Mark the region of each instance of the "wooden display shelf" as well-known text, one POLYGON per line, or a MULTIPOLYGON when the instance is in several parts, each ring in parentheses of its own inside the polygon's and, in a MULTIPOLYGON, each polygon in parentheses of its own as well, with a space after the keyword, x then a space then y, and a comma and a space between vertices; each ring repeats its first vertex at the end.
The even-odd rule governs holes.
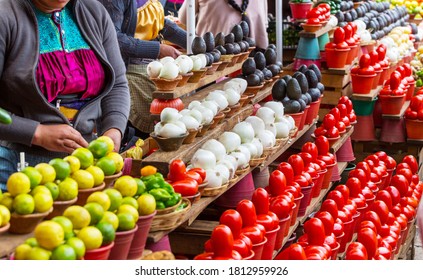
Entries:
POLYGON ((409 106, 410 105, 410 101, 408 100, 409 101, 405 101, 401 109, 400 114, 395 115, 383 114, 382 113, 382 118, 389 119, 397 120, 402 119, 406 110, 409 106))
POLYGON ((211 75, 206 75, 202 78, 196 83, 188 83, 182 87, 178 87, 172 91, 157 91, 153 92, 153 98, 166 99, 173 99, 181 97, 197 89, 207 85, 214 82, 218 79, 222 77, 226 76, 237 71, 241 69, 242 63, 236 63, 234 66, 225 68, 223 71, 217 71, 211 75))
POLYGON ((372 101, 377 97, 379 93, 382 88, 382 86, 379 86, 375 89, 371 90, 371 92, 367 94, 361 94, 353 93, 352 95, 352 99, 364 101, 372 101))
POLYGON ((405 242, 401 247, 398 253, 398 254, 395 255, 394 259, 407 259, 407 253, 409 248, 413 245, 415 236, 416 234, 416 225, 414 224, 412 224, 412 226, 409 231, 405 242))
POLYGON ((299 36, 301 37, 310 38, 317 38, 327 33, 333 29, 329 24, 327 24, 315 32, 307 32, 303 30, 299 32, 299 36))

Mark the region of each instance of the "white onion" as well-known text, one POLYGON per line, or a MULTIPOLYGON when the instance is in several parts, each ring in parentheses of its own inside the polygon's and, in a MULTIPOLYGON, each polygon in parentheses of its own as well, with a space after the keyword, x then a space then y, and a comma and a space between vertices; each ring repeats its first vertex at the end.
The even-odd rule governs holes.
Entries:
POLYGON ((245 79, 239 78, 234 78, 231 81, 231 82, 235 82, 239 84, 241 86, 241 90, 240 94, 243 94, 245 91, 248 85, 247 81, 245 79))
POLYGON ((150 78, 156 78, 158 77, 163 66, 161 62, 157 61, 151 61, 147 66, 147 74, 148 74, 150 78))
POLYGON ((184 123, 187 129, 190 130, 195 129, 195 130, 199 128, 200 124, 193 116, 187 115, 185 115, 179 120, 184 123))
POLYGON ((271 109, 267 107, 261 107, 257 110, 256 115, 256 116, 262 119, 265 124, 274 123, 275 121, 275 112, 271 109))
POLYGON ((246 147, 249 150, 251 158, 257 158, 261 155, 258 155, 258 151, 256 145, 251 142, 252 143, 245 143, 240 146, 246 147))
POLYGON ((226 154, 226 149, 224 145, 222 143, 215 139, 208 139, 201 147, 201 149, 207 150, 212 152, 215 156, 217 161, 223 160, 226 154))
POLYGON ((247 161, 249 162, 251 158, 251 155, 250 150, 245 146, 241 145, 233 152, 239 152, 244 154, 246 158, 247 161))
POLYGON ((223 94, 226 92, 219 90, 214 90, 209 93, 205 99, 206 100, 212 100, 216 102, 221 110, 225 109, 229 104, 227 99, 225 95, 223 94))
POLYGON ((226 156, 225 154, 224 160, 225 160, 229 161, 232 165, 235 171, 236 169, 237 171, 238 166, 237 163, 237 159, 236 161, 235 157, 232 156, 228 154, 226 156))
POLYGON ((230 172, 227 166, 223 164, 217 164, 214 169, 218 174, 219 172, 221 179, 222 177, 222 184, 226 184, 230 178, 230 172))
POLYGON ((239 83, 235 81, 230 80, 229 82, 228 80, 228 82, 224 84, 223 89, 224 90, 226 91, 228 89, 232 89, 236 91, 237 91, 238 94, 242 94, 243 93, 242 90, 242 85, 239 83))
POLYGON ((196 56, 200 58, 202 63, 202 67, 200 68, 205 68, 207 64, 207 59, 205 55, 206 54, 199 54, 196 56))
POLYGON ((216 163, 216 158, 214 154, 210 151, 199 148, 194 154, 191 159, 191 163, 195 168, 199 167, 205 169, 212 169, 215 167, 216 163))
POLYGON ((226 97, 228 101, 228 105, 230 106, 234 106, 235 105, 239 102, 240 98, 240 95, 235 89, 229 88, 225 90, 225 97, 226 97))
POLYGON ((164 56, 166 57, 161 58, 160 61, 163 65, 168 62, 175 62, 175 59, 173 57, 169 56, 164 56))
MULTIPOLYGON (((195 109, 190 110, 190 115, 196 119, 201 125, 203 121, 203 116, 201 112, 200 111, 200 110, 193 108, 195 109)), ((201 108, 199 107, 198 107, 199 109, 201 108)))
POLYGON ((202 113, 202 115, 203 119, 202 124, 206 124, 204 125, 210 124, 213 120, 214 116, 213 111, 203 106, 201 107, 203 107, 200 112, 202 113))
POLYGON ((260 132, 257 137, 258 137, 263 146, 263 148, 269 148, 273 147, 274 143, 273 142, 273 135, 270 131, 266 130, 265 130, 261 132, 260 132), (269 134, 270 132, 270 136, 269 134))
POLYGON ((251 124, 254 130, 255 136, 257 136, 260 131, 264 131, 265 129, 265 125, 264 121, 260 118, 256 116, 250 116, 245 119, 245 122, 247 122, 251 124))
POLYGON ((175 61, 179 67, 179 73, 182 74, 186 74, 192 70, 193 66, 193 61, 186 55, 181 55, 177 57, 175 61))
POLYGON ((166 123, 166 124, 162 126, 160 130, 158 131, 157 135, 166 138, 173 138, 178 137, 186 133, 186 130, 173 123, 166 123))
POLYGON ((239 135, 241 139, 241 143, 249 143, 253 140, 255 132, 252 126, 249 122, 243 121, 239 123, 238 123, 233 127, 232 131, 239 135))
POLYGON ((219 109, 219 105, 213 100, 203 100, 205 101, 201 102, 201 105, 211 110, 212 110, 213 114, 216 115, 218 113, 219 109))
POLYGON ((269 123, 271 124, 266 124, 266 130, 271 132, 274 136, 275 138, 277 133, 276 131, 276 127, 274 123, 269 123))
POLYGON ((177 120, 173 122, 172 123, 176 125, 182 129, 186 132, 187 129, 185 124, 181 121, 180 120, 179 118, 178 120, 177 120))
POLYGON ((227 153, 229 153, 233 151, 239 146, 241 145, 241 139, 239 135, 234 132, 228 132, 226 131, 221 134, 218 139, 225 147, 227 153))
POLYGON ((277 122, 275 123, 276 131, 276 138, 285 138, 289 136, 289 128, 287 123, 285 122, 277 122))
POLYGON ((263 144, 261 142, 258 138, 254 138, 252 142, 250 143, 254 144, 257 150, 257 154, 258 156, 256 157, 261 157, 263 153, 263 144))
POLYGON ((216 188, 222 186, 222 177, 219 172, 213 169, 206 169, 206 175, 208 183, 207 187, 212 188, 216 188))
POLYGON ((288 115, 285 115, 284 118, 288 121, 289 125, 289 129, 291 130, 295 129, 296 125, 295 127, 295 121, 292 116, 288 115))
POLYGON ((159 135, 160 130, 162 129, 163 125, 161 122, 157 122, 159 123, 156 123, 154 127, 154 131, 156 135, 159 135))
POLYGON ((162 109, 160 116, 161 121, 165 123, 172 122, 173 122, 179 119, 181 116, 178 111, 177 109, 169 107, 162 109))
POLYGON ((192 70, 195 71, 197 71, 201 69, 202 67, 202 61, 198 56, 192 55, 194 56, 190 56, 190 57, 193 62, 193 66, 192 70))
POLYGON ((203 103, 197 100, 194 100, 190 102, 188 106, 188 109, 192 110, 193 109, 197 106, 201 106, 202 104, 203 103))
POLYGON ((239 152, 233 152, 229 154, 232 155, 237 161, 238 169, 242 169, 246 167, 249 163, 249 160, 247 160, 247 156, 243 153, 239 152))
MULTIPOLYGON (((229 179, 233 178, 233 177, 235 173, 236 169, 233 164, 232 162, 227 159, 223 159, 219 161, 218 160, 217 165, 224 165, 228 168, 229 174, 229 179)), ((236 159, 231 156, 234 160, 236 163, 236 159)))
POLYGON ((172 62, 167 62, 165 63, 164 63, 159 75, 159 78, 162 78, 172 80, 178 77, 179 71, 179 67, 176 63, 172 62))
POLYGON ((275 112, 275 118, 276 120, 280 120, 283 117, 284 113, 284 107, 282 103, 283 102, 273 101, 269 101, 264 104, 264 107, 267 107, 271 109, 275 112))

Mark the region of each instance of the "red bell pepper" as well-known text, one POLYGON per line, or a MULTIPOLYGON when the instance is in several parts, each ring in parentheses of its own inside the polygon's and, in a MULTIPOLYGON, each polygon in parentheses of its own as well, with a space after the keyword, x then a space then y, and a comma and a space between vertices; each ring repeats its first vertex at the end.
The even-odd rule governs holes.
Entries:
POLYGON ((206 179, 206 171, 202 168, 196 167, 198 168, 192 168, 188 170, 191 171, 198 173, 201 176, 203 183, 206 179))
POLYGON ((189 170, 189 171, 186 172, 186 178, 190 178, 195 180, 199 185, 203 183, 203 180, 200 174, 194 171, 189 170))
POLYGON ((190 196, 195 195, 198 191, 198 185, 197 181, 191 178, 184 178, 186 179, 179 180, 171 183, 175 191, 175 192, 179 193, 183 196, 190 196))
POLYGON ((186 166, 184 162, 180 159, 176 159, 172 161, 169 166, 169 172, 167 178, 171 181, 177 181, 182 180, 186 178, 186 166))

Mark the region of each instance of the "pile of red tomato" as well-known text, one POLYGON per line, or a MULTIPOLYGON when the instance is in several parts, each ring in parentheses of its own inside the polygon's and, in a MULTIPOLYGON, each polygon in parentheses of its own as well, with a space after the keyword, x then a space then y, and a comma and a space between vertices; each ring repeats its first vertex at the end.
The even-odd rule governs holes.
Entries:
POLYGON ((322 121, 322 125, 315 129, 314 134, 316 137, 322 135, 332 139, 335 138, 339 138, 342 134, 346 132, 346 129, 356 122, 356 115, 353 106, 352 101, 346 96, 342 96, 339 100, 337 106, 331 109, 328 114, 324 116, 322 121))
POLYGON ((416 92, 416 95, 411 98, 409 107, 407 108, 404 116, 406 119, 413 120, 418 120, 423 121, 423 89, 421 89, 416 92))
POLYGON ((306 15, 307 19, 306 23, 310 25, 318 25, 328 21, 330 18, 330 6, 326 3, 322 3, 308 11, 306 15))
POLYGON ((169 168, 169 172, 167 176, 167 180, 173 187, 175 191, 179 193, 184 197, 188 197, 196 195, 199 191, 199 185, 201 185, 206 178, 206 173, 204 169, 200 168, 194 168, 187 170, 184 162, 180 159, 175 159, 170 163, 169 168))

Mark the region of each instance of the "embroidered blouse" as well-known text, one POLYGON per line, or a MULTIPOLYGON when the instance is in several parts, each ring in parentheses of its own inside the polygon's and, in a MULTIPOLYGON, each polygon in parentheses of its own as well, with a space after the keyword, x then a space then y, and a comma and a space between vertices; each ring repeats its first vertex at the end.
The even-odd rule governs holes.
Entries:
POLYGON ((56 11, 50 14, 44 13, 34 7, 37 20, 40 40, 40 55, 38 65, 36 71, 36 80, 40 89, 49 102, 53 102, 59 95, 64 95, 75 94, 79 95, 81 100, 97 96, 101 91, 103 87, 105 79, 105 74, 101 63, 82 35, 70 7, 66 7, 60 11, 56 11))

